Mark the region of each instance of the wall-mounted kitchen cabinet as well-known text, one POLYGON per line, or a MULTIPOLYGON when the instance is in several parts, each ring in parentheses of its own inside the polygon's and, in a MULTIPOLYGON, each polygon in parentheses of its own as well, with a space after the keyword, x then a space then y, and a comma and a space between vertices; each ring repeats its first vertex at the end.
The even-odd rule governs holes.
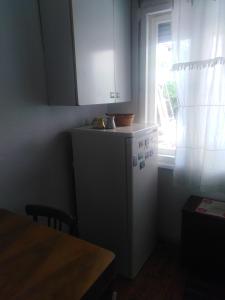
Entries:
POLYGON ((114 0, 114 36, 115 36, 114 40, 115 50, 115 80, 116 102, 126 102, 131 100, 131 37, 130 39, 131 33, 131 13, 130 0, 114 0))
POLYGON ((40 16, 43 38, 43 44, 45 53, 45 57, 49 103, 56 105, 81 105, 102 104, 131 101, 130 73, 131 55, 130 29, 131 13, 130 0, 39 0, 40 8, 40 16))

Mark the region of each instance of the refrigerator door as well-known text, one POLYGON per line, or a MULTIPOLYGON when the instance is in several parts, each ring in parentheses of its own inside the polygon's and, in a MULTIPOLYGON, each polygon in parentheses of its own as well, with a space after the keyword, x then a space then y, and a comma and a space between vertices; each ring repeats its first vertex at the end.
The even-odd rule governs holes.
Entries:
POLYGON ((116 255, 116 260, 118 268, 118 272, 126 276, 128 267, 127 214, 127 195, 126 172, 126 155, 125 140, 123 135, 113 134, 113 135, 96 130, 78 130, 73 131, 72 135, 74 164, 76 191, 76 202, 79 234, 81 238, 113 251, 116 255))
POLYGON ((130 263, 130 277, 134 277, 149 257, 155 245, 156 225, 156 202, 157 180, 157 128, 150 129, 152 130, 147 130, 145 134, 137 137, 127 139, 127 167, 128 189, 128 198, 130 198, 128 211, 129 219, 129 226, 130 230, 129 237, 131 250, 130 263))

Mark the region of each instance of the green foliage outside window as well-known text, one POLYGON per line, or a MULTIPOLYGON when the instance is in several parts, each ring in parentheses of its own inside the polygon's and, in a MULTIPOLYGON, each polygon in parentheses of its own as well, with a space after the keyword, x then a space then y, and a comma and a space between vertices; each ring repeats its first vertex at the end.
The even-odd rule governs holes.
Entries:
POLYGON ((177 114, 178 107, 177 94, 176 83, 173 81, 167 81, 164 86, 163 89, 163 95, 165 98, 169 98, 171 103, 174 115, 176 118, 177 114))

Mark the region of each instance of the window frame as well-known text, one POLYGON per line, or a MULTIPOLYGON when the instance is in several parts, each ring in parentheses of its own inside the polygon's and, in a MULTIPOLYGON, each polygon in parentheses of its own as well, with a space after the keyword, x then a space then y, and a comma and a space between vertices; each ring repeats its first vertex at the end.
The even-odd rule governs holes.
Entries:
MULTIPOLYGON (((158 40, 158 24, 172 22, 171 10, 166 10, 168 11, 154 13, 150 13, 146 15, 146 33, 145 31, 146 38, 146 42, 145 73, 145 122, 148 122, 156 124, 157 122, 157 110, 155 93, 156 73, 156 48, 158 40)), ((175 149, 158 149, 158 163, 160 167, 170 168, 174 168, 175 160, 175 149)))

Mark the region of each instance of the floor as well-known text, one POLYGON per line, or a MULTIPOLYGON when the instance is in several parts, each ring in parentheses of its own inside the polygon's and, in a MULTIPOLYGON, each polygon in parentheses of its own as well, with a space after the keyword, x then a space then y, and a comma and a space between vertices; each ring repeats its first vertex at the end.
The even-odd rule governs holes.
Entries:
POLYGON ((216 279, 214 275, 209 278, 202 274, 200 276, 195 272, 191 272, 181 266, 180 261, 179 249, 174 247, 170 247, 163 245, 159 245, 150 259, 146 263, 138 275, 134 280, 129 280, 122 278, 117 278, 113 288, 118 292, 117 300, 225 300, 225 282, 224 278, 216 279))
POLYGON ((115 284, 115 287, 118 293, 118 300, 126 299, 133 300, 179 300, 183 299, 185 285, 186 279, 186 272, 180 267, 179 258, 179 250, 173 247, 163 246, 165 245, 159 245, 150 259, 146 263, 138 275, 134 280, 129 280, 121 278, 118 278, 115 284))

